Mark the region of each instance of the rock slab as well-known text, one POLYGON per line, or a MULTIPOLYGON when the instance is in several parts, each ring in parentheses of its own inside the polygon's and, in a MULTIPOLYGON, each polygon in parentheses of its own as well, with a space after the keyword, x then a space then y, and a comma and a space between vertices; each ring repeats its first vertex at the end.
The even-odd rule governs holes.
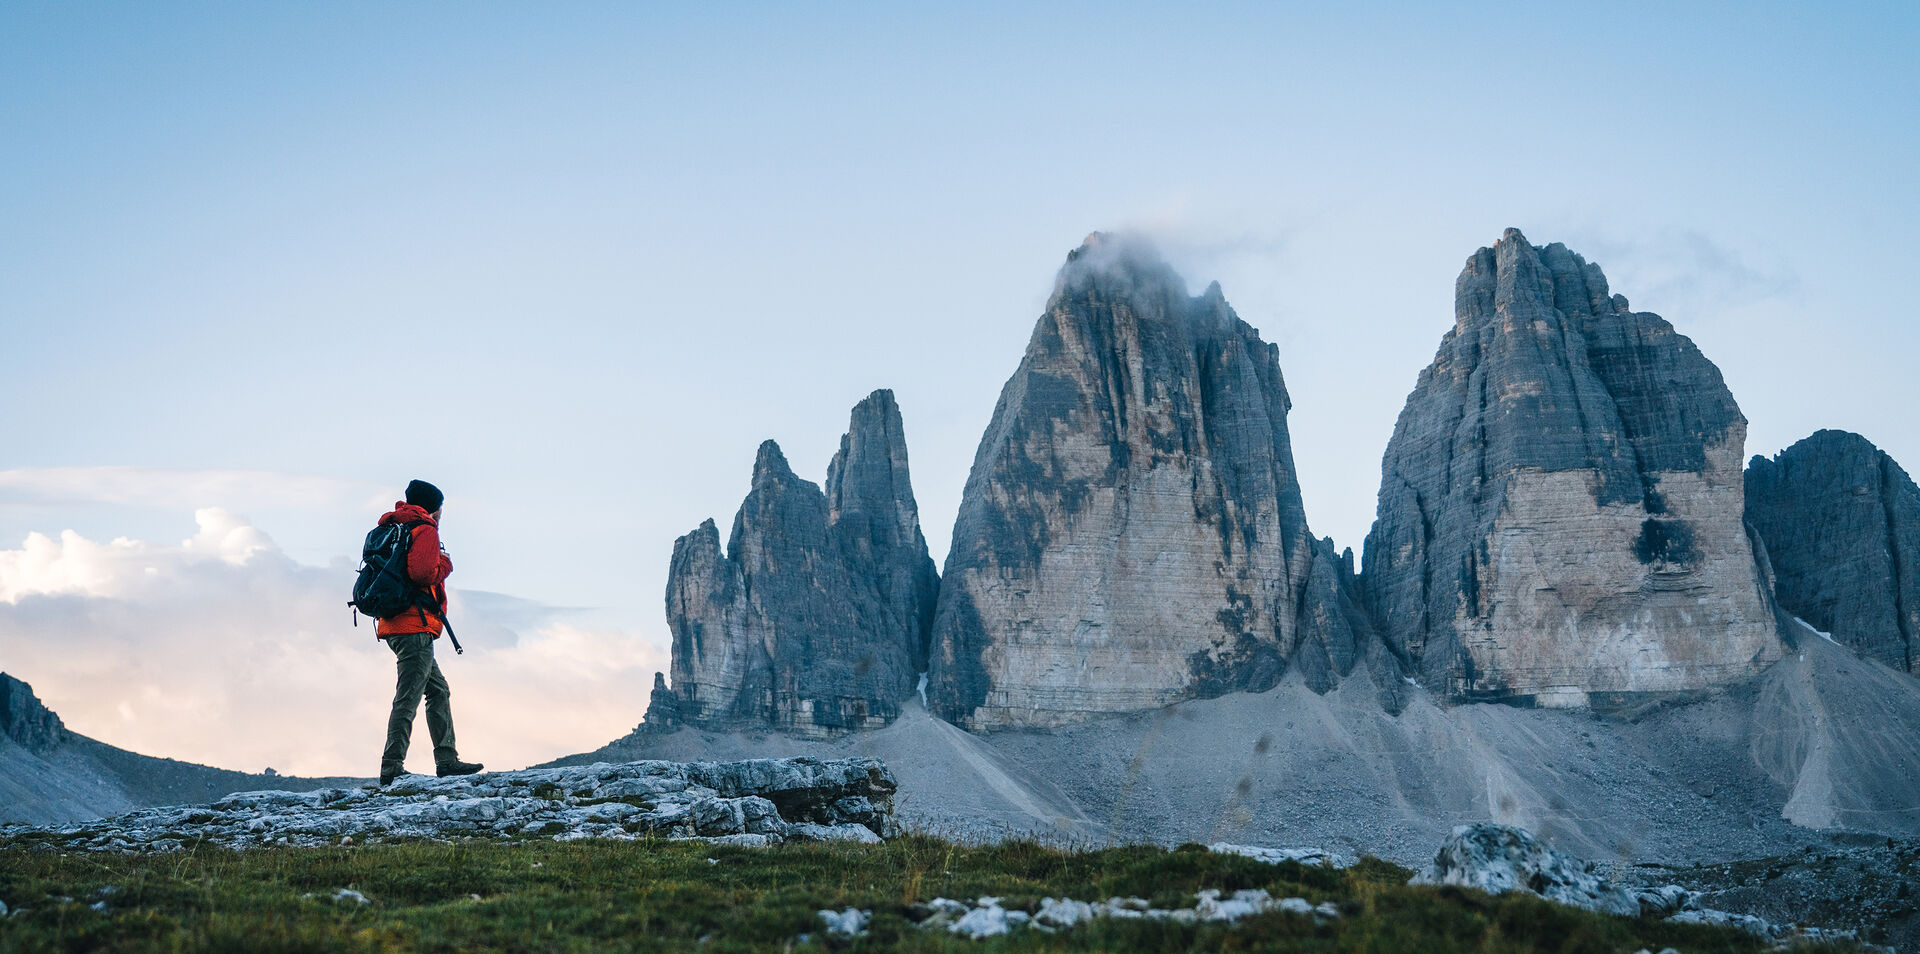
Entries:
POLYGON ((688 724, 708 728, 775 728, 818 737, 892 722, 923 672, 939 580, 924 540, 911 487, 901 415, 892 393, 881 389, 859 403, 828 471, 826 490, 795 475, 777 444, 768 440, 759 448, 750 492, 738 511, 724 552, 713 520, 675 541, 665 602, 672 638, 671 687, 656 681, 645 724, 656 729, 688 724))
POLYGON ((1610 293, 1602 270, 1558 243, 1537 248, 1511 228, 1498 243, 1471 256, 1456 284, 1455 323, 1409 397, 1385 454, 1378 517, 1365 547, 1364 590, 1381 628, 1424 683, 1451 698, 1571 707, 1741 681, 1783 654, 1778 623, 1744 520, 1743 458, 1746 422, 1716 367, 1667 321, 1610 293))
POLYGON ((1775 577, 1775 595, 1785 609, 1859 653, 1910 673, 1920 652, 1920 488, 1900 465, 1864 437, 1844 431, 1822 430, 1770 458, 1755 456, 1745 474, 1746 516, 1764 543, 1775 577))
POLYGON ((330 788, 307 792, 252 792, 230 795, 209 805, 154 808, 78 825, 0 827, 0 838, 21 845, 40 843, 66 850, 113 851, 171 851, 202 843, 236 849, 281 845, 311 846, 410 838, 494 837, 503 838, 706 838, 762 846, 789 839, 877 841, 899 833, 892 806, 896 784, 882 762, 872 759, 823 760, 800 758, 716 763, 639 762, 530 770, 449 778, 405 776, 388 787, 330 788))
POLYGON ((1235 314, 1216 283, 1194 298, 1176 273, 1140 240, 1095 233, 1068 257, 1017 370, 1002 391, 963 492, 934 624, 928 700, 935 713, 972 729, 1058 726, 1095 715, 1152 709, 1185 699, 1269 688, 1292 666, 1321 691, 1350 671, 1372 643, 1366 622, 1351 617, 1352 567, 1308 531, 1287 430, 1288 397, 1275 348, 1235 314))

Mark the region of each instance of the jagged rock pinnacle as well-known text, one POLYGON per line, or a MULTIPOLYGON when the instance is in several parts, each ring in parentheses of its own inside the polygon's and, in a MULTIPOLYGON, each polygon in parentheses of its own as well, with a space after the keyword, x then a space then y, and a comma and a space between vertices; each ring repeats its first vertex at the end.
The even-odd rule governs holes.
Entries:
POLYGON ((756 456, 751 491, 740 506, 724 553, 713 520, 676 541, 669 571, 666 612, 673 637, 671 687, 656 687, 646 720, 651 726, 774 727, 814 735, 882 725, 894 718, 925 667, 926 639, 939 581, 927 553, 911 488, 901 416, 892 393, 882 389, 858 404, 829 472, 826 490, 795 475, 775 441, 763 442, 756 456))

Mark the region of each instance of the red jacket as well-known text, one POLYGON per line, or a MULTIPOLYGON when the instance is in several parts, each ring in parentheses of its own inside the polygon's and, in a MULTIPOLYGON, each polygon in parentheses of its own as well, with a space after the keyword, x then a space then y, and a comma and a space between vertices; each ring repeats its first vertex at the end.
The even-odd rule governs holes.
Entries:
POLYGON ((407 574, 413 582, 427 591, 436 603, 439 616, 419 609, 412 609, 395 617, 379 620, 376 629, 377 638, 384 638, 390 635, 427 632, 437 637, 442 631, 447 602, 445 580, 452 570, 451 558, 442 550, 436 522, 424 509, 411 503, 397 502, 393 511, 383 516, 378 523, 382 525, 397 523, 416 523, 411 535, 411 543, 406 562, 407 574))

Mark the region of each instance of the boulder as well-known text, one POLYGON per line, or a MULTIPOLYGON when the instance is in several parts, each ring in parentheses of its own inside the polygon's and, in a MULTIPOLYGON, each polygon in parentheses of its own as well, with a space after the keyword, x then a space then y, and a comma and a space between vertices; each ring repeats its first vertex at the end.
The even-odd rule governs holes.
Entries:
POLYGON ((1744 521, 1743 456, 1746 422, 1716 367, 1666 321, 1610 293, 1602 270, 1558 243, 1537 248, 1511 228, 1498 243, 1471 256, 1456 285, 1455 321, 1407 401, 1384 457, 1377 519, 1365 546, 1364 591, 1383 633, 1426 686, 1450 698, 1570 707, 1725 684, 1747 678, 1783 654, 1776 615, 1744 521))
POLYGON ((1594 871, 1591 863, 1556 853, 1522 829, 1504 825, 1478 824, 1457 826, 1442 845, 1432 864, 1413 878, 1411 884, 1463 886, 1497 894, 1518 890, 1541 896, 1549 900, 1611 914, 1639 916, 1642 905, 1634 893, 1614 886, 1594 871))
POLYGON ((1765 546, 1775 577, 1775 593, 1782 607, 1840 643, 1892 667, 1911 672, 1920 653, 1920 488, 1900 465, 1864 437, 1844 431, 1822 430, 1769 458, 1755 456, 1745 473, 1746 515, 1765 546))
POLYGON ((1317 690, 1327 690, 1368 652, 1369 625, 1348 617, 1359 604, 1350 564, 1314 542, 1305 518, 1286 423, 1290 403, 1275 348, 1233 312, 1217 283, 1191 297, 1177 274, 1140 240, 1096 233, 1067 258, 1018 368, 1001 393, 963 492, 934 623, 928 699, 935 713, 971 728, 1056 726, 1101 714, 1145 710, 1192 698, 1270 688, 1292 666, 1317 690))

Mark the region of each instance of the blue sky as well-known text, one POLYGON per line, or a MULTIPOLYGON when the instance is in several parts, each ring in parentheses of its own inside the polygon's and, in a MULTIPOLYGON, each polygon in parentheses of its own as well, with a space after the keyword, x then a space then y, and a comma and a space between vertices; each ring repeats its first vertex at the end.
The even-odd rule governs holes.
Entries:
MULTIPOLYGON (((456 586, 495 593, 504 646, 575 634, 565 651, 620 657, 636 683, 589 722, 561 721, 527 753, 578 751, 637 721, 667 636, 660 606, 670 542, 708 516, 730 521, 760 439, 777 438, 800 473, 819 480, 853 403, 877 386, 899 393, 927 536, 941 557, 975 445, 1066 252, 1094 228, 1151 233, 1197 291, 1212 279, 1281 352, 1310 524, 1356 548, 1371 519, 1380 458, 1401 403, 1451 321, 1452 280, 1468 255, 1512 225, 1596 259, 1636 308, 1661 312, 1720 365, 1751 422, 1749 453, 1771 453, 1822 426, 1861 431, 1910 467, 1920 466, 1911 366, 1920 346, 1908 293, 1920 201, 1920 77, 1911 60, 1920 18, 1913 5, 954 5, 171 5, 11 3, 0 9, 0 402, 10 409, 0 469, 0 548, 71 530, 80 541, 141 540, 187 561, 216 507, 268 536, 276 552, 328 587, 380 506, 416 475, 446 488, 456 586)), ((45 610, 0 620, 0 656, 82 731, 187 758, 296 760, 264 748, 230 753, 187 716, 145 715, 131 685, 163 698, 199 644, 157 637, 139 676, 50 649, 78 624, 45 610)), ((55 558, 17 558, 12 591, 131 599, 55 558)), ((292 617, 258 594, 231 614, 359 647, 345 619, 292 617)))

